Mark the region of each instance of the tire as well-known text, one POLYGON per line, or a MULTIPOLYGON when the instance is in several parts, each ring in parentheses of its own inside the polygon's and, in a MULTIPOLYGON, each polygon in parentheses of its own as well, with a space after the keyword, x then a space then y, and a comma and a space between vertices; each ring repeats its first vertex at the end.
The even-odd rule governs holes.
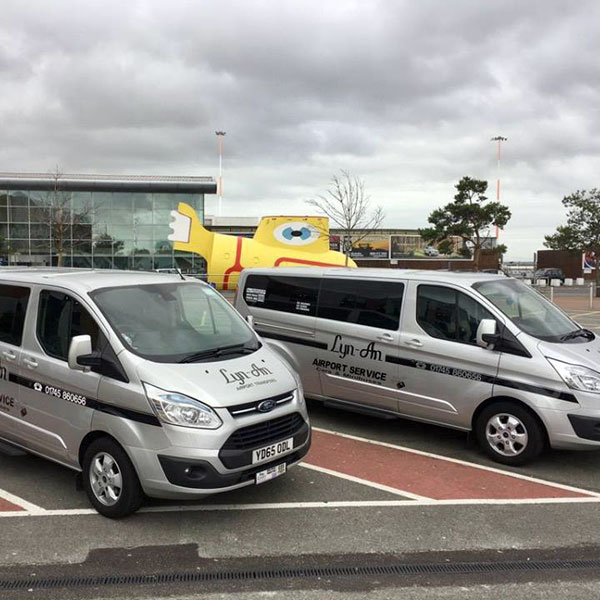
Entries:
POLYGON ((136 471, 131 461, 121 446, 111 438, 103 437, 92 442, 85 452, 83 462, 83 486, 90 502, 97 511, 103 516, 116 519, 131 515, 141 506, 144 496, 136 471))
POLYGON ((532 413, 515 402, 504 401, 492 404, 482 410, 475 423, 475 432, 480 445, 485 452, 495 461, 507 465, 522 465, 535 459, 544 449, 546 438, 544 427, 532 413))

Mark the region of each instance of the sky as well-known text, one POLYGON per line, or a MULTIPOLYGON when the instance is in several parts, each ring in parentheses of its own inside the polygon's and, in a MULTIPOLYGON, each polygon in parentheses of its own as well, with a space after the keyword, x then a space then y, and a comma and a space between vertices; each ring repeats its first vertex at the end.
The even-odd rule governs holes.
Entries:
MULTIPOLYGON (((510 207, 513 217, 500 236, 509 260, 530 260, 545 236, 566 218, 560 199, 574 190, 599 187, 600 125, 600 1, 371 0, 223 0, 181 1, 3 0, 0 21, 0 171, 85 173, 219 176, 215 130, 225 130, 223 162, 223 216, 315 213, 305 202, 327 191, 332 176, 344 169, 363 180, 372 205, 384 208, 386 227, 413 228, 426 226, 429 212, 453 199, 455 183, 465 175, 489 181, 488 197, 495 198, 497 172, 495 135, 505 136, 500 169, 502 201, 510 207)), ((207 196, 207 213, 216 213, 216 197, 207 196)))

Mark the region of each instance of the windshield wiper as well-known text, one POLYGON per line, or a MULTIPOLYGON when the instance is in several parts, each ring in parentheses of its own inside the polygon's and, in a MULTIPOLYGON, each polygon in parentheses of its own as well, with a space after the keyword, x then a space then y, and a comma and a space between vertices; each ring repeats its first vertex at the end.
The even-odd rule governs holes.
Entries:
POLYGON ((563 342, 580 337, 584 337, 588 339, 594 339, 594 333, 588 329, 581 328, 573 331, 563 335, 559 337, 559 342, 563 342))
POLYGON ((198 362, 207 358, 216 358, 232 354, 242 354, 240 355, 250 354, 256 351, 259 347, 250 347, 245 344, 236 344, 238 345, 229 346, 207 350, 191 354, 178 361, 180 363, 187 363, 198 362))

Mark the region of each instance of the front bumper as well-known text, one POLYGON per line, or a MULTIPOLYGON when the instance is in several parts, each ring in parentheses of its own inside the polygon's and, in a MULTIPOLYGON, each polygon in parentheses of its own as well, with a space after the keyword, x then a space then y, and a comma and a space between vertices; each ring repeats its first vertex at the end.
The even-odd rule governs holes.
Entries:
POLYGON ((223 488, 232 489, 255 482, 256 473, 285 462, 287 467, 291 466, 300 461, 307 453, 310 447, 310 441, 308 438, 305 444, 299 449, 288 455, 279 457, 271 462, 253 466, 244 470, 226 474, 219 473, 209 462, 200 460, 192 461, 186 459, 163 456, 159 455, 158 458, 167 479, 173 485, 186 488, 192 488, 216 492, 223 488))
POLYGON ((591 410, 585 407, 578 411, 553 410, 546 408, 542 409, 538 408, 537 413, 542 419, 547 430, 550 446, 555 449, 586 450, 600 449, 600 410, 591 410))
POLYGON ((577 436, 584 439, 593 441, 600 442, 600 416, 596 417, 592 417, 573 414, 567 414, 568 418, 577 436))
MULTIPOLYGON (((309 451, 311 439, 309 422, 302 414, 292 413, 298 416, 294 430, 278 427, 264 431, 264 423, 260 422, 252 426, 236 430, 243 433, 245 429, 254 434, 259 427, 264 435, 275 436, 265 442, 264 436, 251 445, 246 443, 256 438, 237 439, 234 432, 221 448, 202 448, 195 445, 183 446, 170 446, 159 449, 143 448, 132 446, 126 448, 133 462, 145 493, 150 497, 174 499, 193 499, 217 493, 234 490, 254 483, 257 472, 285 462, 289 468, 300 461, 309 451), (268 444, 277 442, 292 437, 294 441, 293 449, 289 453, 258 464, 252 465, 252 451, 268 444), (234 448, 230 441, 232 437, 238 447, 234 448)), ((289 414, 270 421, 276 425, 282 421, 288 422, 293 415, 289 414)))

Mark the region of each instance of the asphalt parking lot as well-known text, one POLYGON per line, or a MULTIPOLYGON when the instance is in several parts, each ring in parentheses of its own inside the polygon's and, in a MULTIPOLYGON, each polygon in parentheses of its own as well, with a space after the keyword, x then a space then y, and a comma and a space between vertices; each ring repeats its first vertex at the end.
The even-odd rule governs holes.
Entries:
MULTIPOLYGON (((83 492, 76 489, 74 473, 39 458, 19 452, 0 452, 0 580, 35 573, 97 572, 110 567, 111 572, 172 568, 197 561, 194 569, 208 569, 229 564, 238 569, 269 565, 363 564, 367 561, 424 556, 427 561, 449 561, 466 553, 486 561, 525 552, 529 557, 545 553, 578 552, 583 556, 596 555, 600 539, 596 526, 600 517, 600 452, 548 452, 532 465, 513 469, 491 462, 464 433, 399 419, 383 419, 347 412, 315 402, 308 403, 314 432, 312 449, 304 462, 279 479, 198 502, 150 502, 136 515, 118 522, 99 517, 90 507, 83 492)), ((573 311, 575 320, 600 334, 600 311, 573 311)), ((279 589, 293 585, 287 580, 281 580, 279 589)))

